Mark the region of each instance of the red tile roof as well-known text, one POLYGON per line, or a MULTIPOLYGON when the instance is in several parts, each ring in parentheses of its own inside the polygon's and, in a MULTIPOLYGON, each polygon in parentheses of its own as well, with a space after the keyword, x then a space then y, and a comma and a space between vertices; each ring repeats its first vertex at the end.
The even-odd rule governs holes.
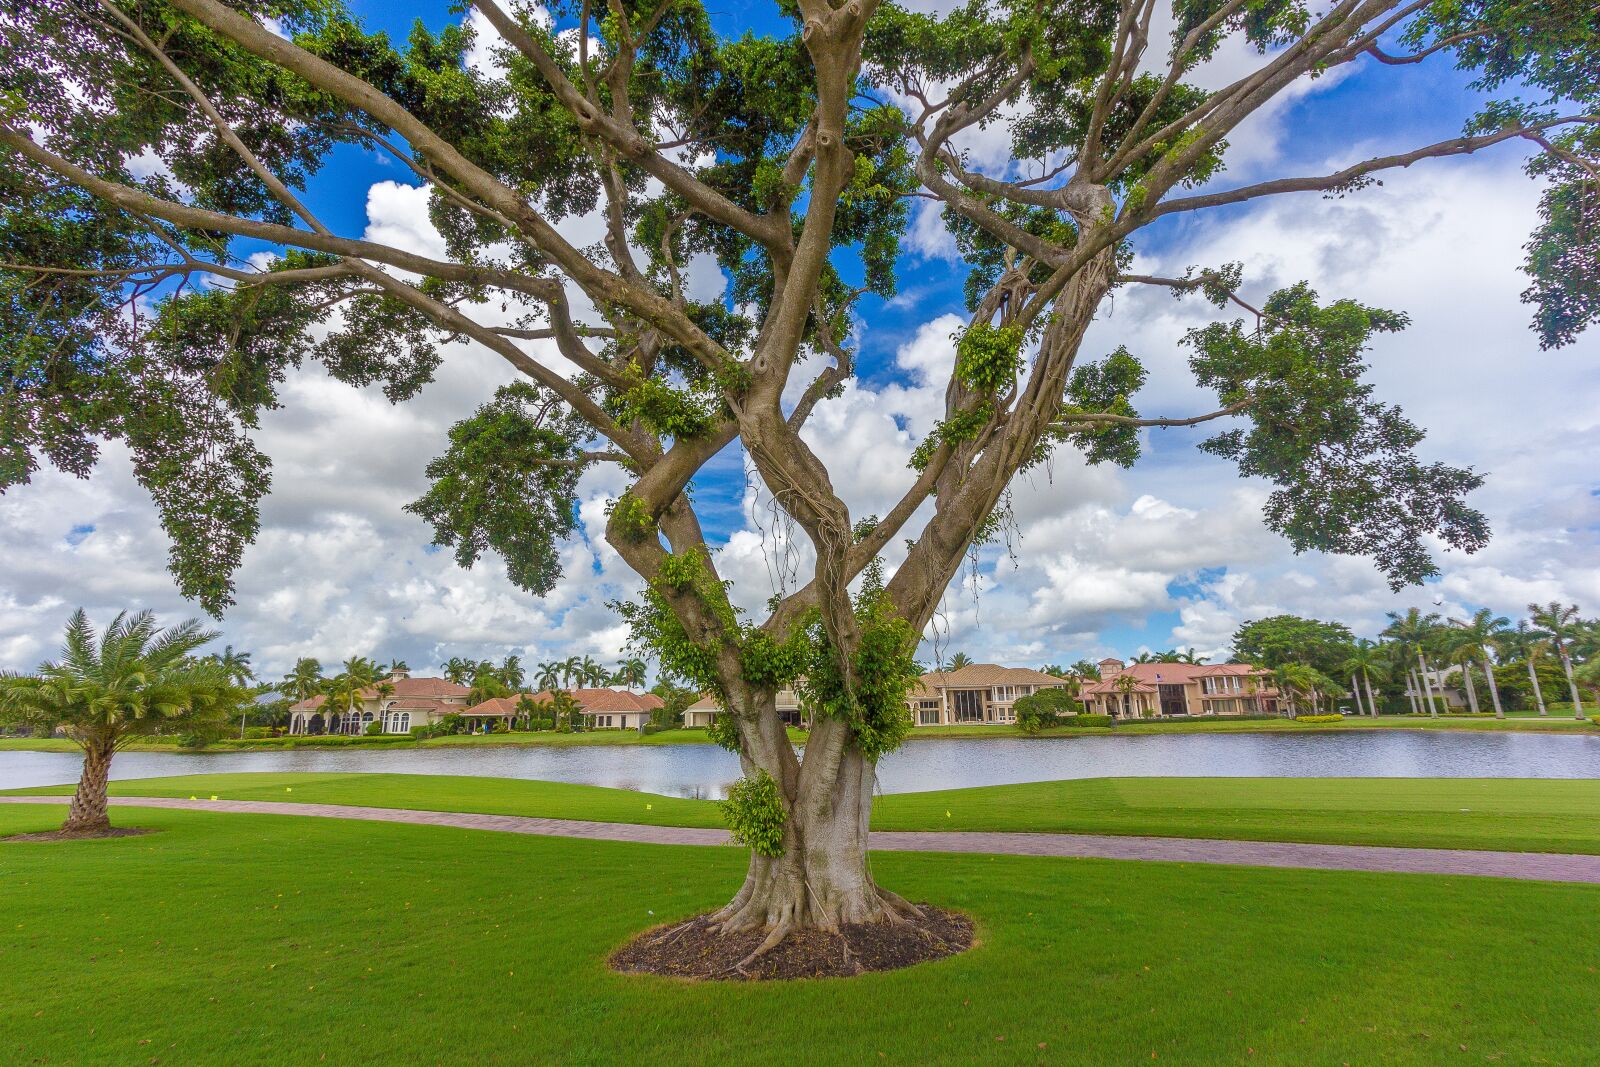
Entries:
MULTIPOLYGON (((396 700, 396 707, 414 707, 418 705, 402 705, 398 701, 409 698, 432 699, 436 701, 446 697, 461 697, 470 694, 470 687, 450 682, 442 678, 426 677, 406 678, 392 678, 386 682, 391 687, 387 697, 396 700)), ((290 711, 311 710, 322 706, 326 699, 324 695, 318 694, 291 706, 290 711)), ((358 694, 363 700, 377 697, 379 690, 376 686, 363 688, 358 694)))
MULTIPOLYGON (((663 705, 662 699, 653 694, 602 688, 581 688, 569 691, 584 714, 627 712, 648 712, 663 705)), ((491 698, 463 712, 467 716, 493 717, 516 714, 519 696, 491 698)), ((553 697, 552 692, 546 690, 526 695, 536 702, 550 701, 553 697)))

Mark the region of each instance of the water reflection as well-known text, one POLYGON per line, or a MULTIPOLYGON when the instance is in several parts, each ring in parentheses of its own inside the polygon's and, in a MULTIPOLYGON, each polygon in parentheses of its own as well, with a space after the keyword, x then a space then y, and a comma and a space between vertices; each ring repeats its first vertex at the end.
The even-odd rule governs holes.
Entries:
MULTIPOLYGON (((1600 736, 1497 732, 1468 733, 1376 731, 1356 733, 1162 735, 1042 739, 914 739, 879 765, 880 790, 902 792, 1073 778, 1123 776, 1404 777, 1600 777, 1600 736)), ((513 777, 600 785, 676 796, 720 798, 740 772, 736 756, 710 744, 647 747, 481 748, 224 753, 123 753, 115 760, 113 777, 121 779, 181 774, 251 771, 386 772, 513 777)), ((75 754, 0 751, 0 788, 73 782, 80 765, 75 754)))

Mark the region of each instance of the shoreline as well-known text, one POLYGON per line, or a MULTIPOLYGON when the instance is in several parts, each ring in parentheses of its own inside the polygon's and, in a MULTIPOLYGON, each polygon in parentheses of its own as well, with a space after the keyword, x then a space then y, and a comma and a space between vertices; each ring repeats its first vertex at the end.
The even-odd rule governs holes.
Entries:
MULTIPOLYGON (((1519 716, 1505 718, 1454 716, 1436 718, 1402 715, 1350 718, 1338 723, 1299 723, 1291 719, 1258 720, 1134 721, 1112 727, 1059 727, 1028 734, 1011 725, 983 725, 914 727, 906 741, 986 738, 1043 741, 1073 738, 1215 733, 1335 733, 1396 730, 1600 735, 1600 728, 1588 718, 1519 716)), ((549 732, 463 735, 421 741, 392 736, 337 738, 328 734, 288 739, 226 740, 200 748, 186 748, 173 743, 130 744, 124 751, 209 755, 222 753, 303 750, 402 750, 481 747, 586 747, 631 746, 648 747, 713 743, 703 728, 676 728, 643 735, 630 731, 592 731, 570 734, 549 732)), ((0 738, 0 751, 76 752, 79 748, 66 738, 0 738)), ((808 734, 791 728, 790 741, 803 745, 808 734)))

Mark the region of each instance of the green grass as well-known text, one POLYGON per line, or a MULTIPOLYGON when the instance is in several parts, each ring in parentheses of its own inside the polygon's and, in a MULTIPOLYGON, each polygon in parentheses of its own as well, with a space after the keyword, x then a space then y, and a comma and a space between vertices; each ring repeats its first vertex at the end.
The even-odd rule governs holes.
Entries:
MULTIPOLYGON (((880 796, 872 823, 876 829, 1065 832, 1600 854, 1600 781, 1555 779, 1432 779, 1100 778, 880 796)), ((529 780, 397 774, 259 773, 184 776, 114 782, 111 793, 121 796, 190 796, 358 805, 702 827, 722 825, 715 803, 614 789, 529 780)), ((70 793, 70 785, 9 791, 39 795, 70 793)))
MULTIPOLYGON (((1595 731, 1596 723, 1572 718, 1569 704, 1567 712, 1541 717, 1532 712, 1510 712, 1504 721, 1488 717, 1442 716, 1436 719, 1422 716, 1349 717, 1338 723, 1307 724, 1285 719, 1124 722, 1114 727, 1062 727, 1028 735, 1013 725, 961 725, 913 728, 910 740, 926 740, 951 737, 1044 738, 1181 733, 1250 733, 1292 731, 1339 731, 1385 729, 1544 732, 1595 731)), ((450 736, 416 742, 395 741, 391 738, 350 738, 350 748, 372 743, 374 747, 532 746, 586 746, 710 744, 706 729, 678 728, 642 735, 632 730, 600 730, 571 734, 544 731, 450 736)), ((0 750, 76 751, 76 746, 64 738, 0 738, 0 750)), ((248 742, 231 741, 212 746, 211 751, 226 750, 277 749, 294 745, 266 744, 253 746, 248 742)), ((129 750, 183 752, 175 743, 156 740, 131 745, 129 750)), ((802 731, 790 729, 790 741, 803 744, 807 735, 802 731)))
MULTIPOLYGON (((732 894, 744 869, 743 851, 558 840, 442 828, 149 810, 119 810, 118 820, 162 831, 146 837, 65 844, 0 844, 7 900, 0 944, 0 1062, 66 1064, 665 1064, 1134 1064, 1290 1064, 1591 1063, 1599 1033, 1600 949, 1592 935, 1600 888, 1484 879, 975 856, 877 855, 875 876, 904 895, 965 910, 978 921, 982 943, 968 954, 904 971, 845 980, 755 985, 698 985, 610 974, 604 955, 642 928, 712 908, 732 894)), ((0 834, 45 828, 60 820, 61 810, 0 808, 0 834)))

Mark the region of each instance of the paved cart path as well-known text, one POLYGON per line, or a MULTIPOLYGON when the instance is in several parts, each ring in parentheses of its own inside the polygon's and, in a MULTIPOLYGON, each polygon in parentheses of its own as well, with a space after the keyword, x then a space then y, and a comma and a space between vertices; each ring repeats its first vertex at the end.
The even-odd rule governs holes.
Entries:
MULTIPOLYGON (((871 833, 870 845, 874 850, 1100 858, 1225 864, 1312 869, 1471 875, 1600 884, 1600 855, 1434 849, 1229 840, 1015 832, 897 831, 871 833)), ((723 845, 731 842, 725 830, 483 814, 272 801, 197 800, 151 797, 112 797, 110 803, 117 806, 324 817, 427 825, 573 838, 672 845, 723 845)), ((0 803, 65 805, 66 796, 0 796, 0 803)))

